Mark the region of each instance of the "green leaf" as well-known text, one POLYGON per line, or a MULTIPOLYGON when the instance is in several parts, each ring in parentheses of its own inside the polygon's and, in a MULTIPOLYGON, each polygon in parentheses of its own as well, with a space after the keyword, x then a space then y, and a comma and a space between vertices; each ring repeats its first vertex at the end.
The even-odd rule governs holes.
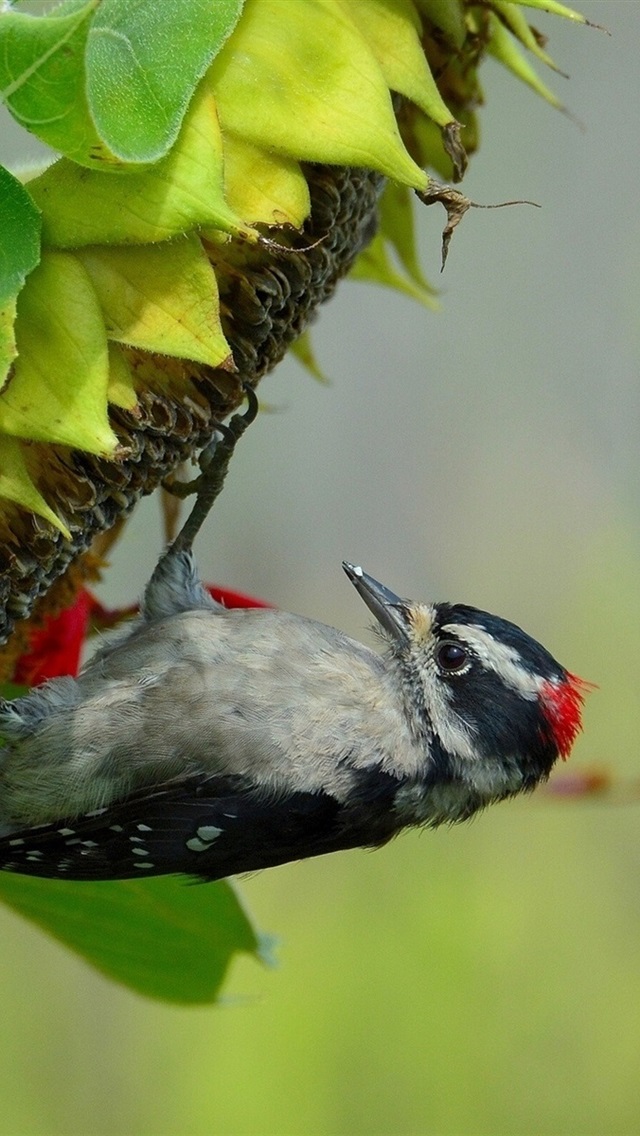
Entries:
POLYGON ((234 28, 242 9, 242 0, 189 0, 188 4, 169 0, 102 0, 90 26, 86 55, 88 103, 99 133, 113 153, 126 162, 153 162, 165 156, 175 140, 190 99, 199 80, 234 28))
POLYGON ((165 156, 175 141, 194 89, 239 19, 243 0, 190 0, 186 5, 167 0, 68 0, 48 15, 38 17, 15 11, 0 12, 0 93, 16 119, 40 139, 81 165, 100 168, 154 162, 165 156))
POLYGON ((0 165, 0 307, 14 299, 22 287, 28 274, 36 267, 40 259, 40 242, 41 220, 40 213, 24 186, 6 169, 0 165))
POLYGON ((7 169, 0 165, 0 392, 4 384, 10 368, 17 355, 15 336, 15 325, 17 297, 29 273, 35 269, 40 260, 41 214, 26 189, 7 169))
POLYGON ((93 883, 43 880, 4 873, 0 878, 0 896, 9 906, 79 954, 102 973, 142 995, 174 1003, 199 1004, 214 1002, 234 955, 242 951, 268 961, 269 940, 261 938, 252 925, 231 885, 227 882, 194 886, 179 877, 167 876, 143 880, 93 883))
POLYGON ((68 4, 47 16, 36 17, 11 11, 0 14, 0 92, 15 119, 48 145, 85 165, 112 163, 113 157, 103 145, 90 116, 85 90, 85 49, 90 21, 99 0, 89 0, 82 4, 68 4))

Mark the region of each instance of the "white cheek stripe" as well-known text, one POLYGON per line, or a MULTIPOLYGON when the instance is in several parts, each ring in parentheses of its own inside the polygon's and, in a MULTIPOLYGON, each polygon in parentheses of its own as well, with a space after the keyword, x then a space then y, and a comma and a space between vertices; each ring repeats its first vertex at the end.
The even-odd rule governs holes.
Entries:
POLYGON ((428 699, 428 709, 433 730, 446 751, 451 755, 462 759, 473 760, 476 756, 471 733, 464 726, 453 710, 451 703, 449 690, 438 681, 429 684, 428 699))
POLYGON ((483 664, 495 672, 503 682, 528 700, 534 700, 540 693, 544 679, 528 671, 521 665, 519 653, 512 647, 497 640, 484 629, 475 625, 466 625, 450 624, 442 628, 443 632, 451 634, 468 644, 483 664))

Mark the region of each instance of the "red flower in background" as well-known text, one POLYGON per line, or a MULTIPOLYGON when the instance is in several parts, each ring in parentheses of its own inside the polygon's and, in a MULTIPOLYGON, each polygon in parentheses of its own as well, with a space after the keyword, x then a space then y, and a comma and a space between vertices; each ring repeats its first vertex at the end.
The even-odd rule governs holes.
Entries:
POLYGON ((274 606, 266 601, 238 592, 215 585, 206 585, 207 589, 213 598, 227 608, 270 608, 274 606))
MULTIPOLYGON (((75 676, 78 672, 83 646, 89 630, 93 628, 107 629, 132 616, 138 609, 137 605, 120 609, 106 609, 89 590, 81 589, 72 605, 55 616, 48 616, 44 625, 31 632, 29 650, 19 657, 14 670, 13 681, 18 684, 32 686, 51 678, 70 675, 75 676)), ((214 585, 207 585, 208 590, 215 600, 229 608, 244 607, 269 607, 273 605, 250 596, 214 585)))
POLYGON ((73 605, 54 616, 47 617, 44 626, 31 632, 29 650, 17 659, 13 677, 14 682, 24 685, 36 685, 52 677, 77 674, 81 652, 88 628, 92 609, 102 607, 87 590, 81 589, 73 605))

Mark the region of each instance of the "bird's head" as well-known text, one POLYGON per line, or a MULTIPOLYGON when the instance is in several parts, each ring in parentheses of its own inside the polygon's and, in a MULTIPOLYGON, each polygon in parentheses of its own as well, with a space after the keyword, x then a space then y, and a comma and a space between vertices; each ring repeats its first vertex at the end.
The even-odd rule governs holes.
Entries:
POLYGON ((424 739, 426 759, 425 776, 432 812, 424 819, 431 823, 463 819, 490 802, 531 789, 547 778, 557 758, 567 758, 581 725, 581 708, 587 684, 560 665, 544 647, 511 622, 467 605, 446 603, 422 604, 402 599, 358 568, 344 563, 345 572, 377 620, 400 680, 407 714, 414 734, 424 739))

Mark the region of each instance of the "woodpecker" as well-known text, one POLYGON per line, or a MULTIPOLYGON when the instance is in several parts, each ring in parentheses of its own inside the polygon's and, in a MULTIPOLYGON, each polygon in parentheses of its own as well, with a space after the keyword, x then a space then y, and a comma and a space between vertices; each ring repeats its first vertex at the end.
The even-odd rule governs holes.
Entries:
POLYGON ((211 599, 200 581, 191 549, 192 539, 220 488, 232 448, 256 408, 231 420, 193 512, 178 537, 159 562, 146 589, 140 617, 105 643, 78 677, 54 679, 13 701, 0 704, 0 869, 34 876, 97 881, 179 873, 206 881, 354 847, 380 847, 405 828, 463 821, 489 804, 528 791, 547 778, 557 758, 566 758, 577 735, 585 685, 514 623, 461 603, 418 603, 403 599, 358 567, 344 562, 345 573, 375 618, 383 649, 381 654, 328 625, 273 609, 226 609, 211 599))

